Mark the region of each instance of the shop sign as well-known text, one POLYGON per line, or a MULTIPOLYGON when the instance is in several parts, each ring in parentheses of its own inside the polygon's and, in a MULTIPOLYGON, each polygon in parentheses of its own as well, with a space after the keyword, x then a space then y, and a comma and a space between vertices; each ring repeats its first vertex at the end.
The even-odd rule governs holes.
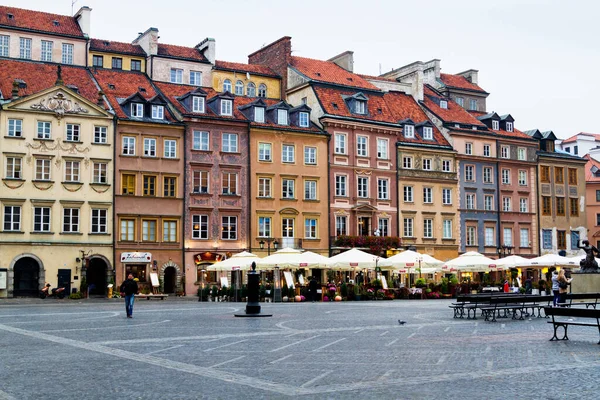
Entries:
POLYGON ((221 254, 214 252, 206 251, 208 252, 201 253, 194 255, 194 261, 196 265, 199 265, 206 262, 211 263, 218 262, 223 260, 223 256, 221 254))
POLYGON ((148 252, 123 252, 125 253, 121 253, 121 262, 124 263, 147 263, 151 262, 152 256, 152 254, 148 252))
POLYGON ((7 269, 0 269, 0 290, 2 289, 6 289, 7 287, 7 269))

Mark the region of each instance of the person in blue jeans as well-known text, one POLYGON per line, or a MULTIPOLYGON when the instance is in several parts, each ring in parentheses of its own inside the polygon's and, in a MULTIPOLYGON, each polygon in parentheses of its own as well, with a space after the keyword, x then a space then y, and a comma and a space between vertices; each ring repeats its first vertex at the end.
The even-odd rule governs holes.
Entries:
POLYGON ((559 274, 558 272, 555 268, 552 272, 552 276, 551 280, 552 282, 553 302, 553 306, 556 307, 559 302, 560 295, 559 290, 559 274))
POLYGON ((134 299, 135 294, 138 292, 138 287, 137 283, 134 279, 133 275, 130 273, 127 278, 122 284, 120 288, 120 292, 125 296, 125 303, 127 318, 132 318, 134 299))

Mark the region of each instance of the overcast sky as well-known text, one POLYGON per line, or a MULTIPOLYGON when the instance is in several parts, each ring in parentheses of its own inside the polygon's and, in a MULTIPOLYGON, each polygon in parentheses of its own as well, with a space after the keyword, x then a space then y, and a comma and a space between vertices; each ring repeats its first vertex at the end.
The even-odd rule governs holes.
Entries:
MULTIPOLYGON (((297 1, 265 0, 205 0, 201 1, 175 0, 78 0, 73 8, 76 12, 83 4, 92 8, 92 37, 128 42, 150 27, 158 27, 161 43, 193 46, 206 37, 216 38, 218 60, 247 62, 247 55, 283 36, 291 36, 294 55, 319 59, 327 59, 346 50, 354 50, 355 72, 373 75, 419 60, 441 59, 442 72, 455 73, 470 69, 479 69, 479 85, 490 93, 486 110, 513 114, 516 128, 523 130, 532 129, 553 130, 561 139, 582 131, 600 133, 600 127, 593 116, 598 114, 596 97, 600 87, 598 73, 600 58, 598 42, 600 2, 593 0, 474 0, 388 0, 309 0, 297 1)), ((0 0, 1 4, 61 14, 71 15, 71 0, 0 0)))

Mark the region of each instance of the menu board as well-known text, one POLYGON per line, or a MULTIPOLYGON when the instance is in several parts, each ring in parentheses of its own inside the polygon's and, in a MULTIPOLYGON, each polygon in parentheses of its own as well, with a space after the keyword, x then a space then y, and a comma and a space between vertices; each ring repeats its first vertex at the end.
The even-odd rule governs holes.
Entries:
POLYGON ((286 282, 287 286, 293 288, 294 286, 293 276, 292 275, 290 271, 284 271, 284 275, 286 282))
POLYGON ((386 277, 383 275, 381 275, 380 279, 382 284, 382 288, 386 290, 388 289, 387 280, 386 282, 386 277))
POLYGON ((150 276, 152 287, 158 287, 160 286, 158 276, 158 274, 153 272, 149 274, 151 275, 150 276))
POLYGON ((228 282, 228 278, 226 277, 220 277, 221 287, 229 287, 228 282))

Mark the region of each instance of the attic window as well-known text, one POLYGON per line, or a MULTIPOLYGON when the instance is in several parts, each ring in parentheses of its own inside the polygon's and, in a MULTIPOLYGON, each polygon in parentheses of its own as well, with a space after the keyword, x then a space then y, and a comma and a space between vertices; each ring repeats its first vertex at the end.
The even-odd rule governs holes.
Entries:
POLYGON ((332 103, 333 108, 336 110, 340 109, 339 108, 337 104, 338 103, 332 103))
POLYGON ((377 110, 378 114, 382 114, 382 109, 381 108, 377 108, 377 110))
POLYGON ((433 128, 431 127, 427 127, 427 126, 423 128, 423 139, 428 140, 433 140, 433 128))
POLYGON ((405 125, 404 128, 404 136, 407 138, 414 138, 414 126, 412 125, 405 125))
POLYGON ((10 20, 14 19, 14 15, 10 13, 7 14, 8 19, 10 19, 10 20))
POLYGON ((54 27, 55 26, 59 26, 59 21, 55 20, 53 22, 54 27))
POLYGON ((115 85, 113 84, 108 84, 108 88, 112 90, 116 89, 115 88, 115 85))
POLYGON ((104 46, 108 46, 111 44, 107 41, 105 41, 103 42, 104 46))
POLYGON ((361 100, 357 100, 355 101, 354 112, 357 114, 366 114, 366 101, 361 100))
POLYGON ((146 93, 146 89, 145 88, 140 86, 139 88, 138 86, 138 90, 142 93, 146 93))
POLYGON ((27 85, 25 81, 21 79, 15 79, 15 81, 18 85, 20 89, 23 89, 27 88, 27 85))
POLYGON ((506 122, 506 131, 509 132, 513 132, 513 123, 511 122, 506 122))
POLYGON ((499 121, 493 120, 492 123, 492 129, 495 130, 499 130, 499 121))
POLYGON ((441 100, 440 103, 440 108, 445 109, 449 108, 448 107, 448 102, 445 100, 441 100))
POLYGON ((75 85, 70 84, 65 86, 67 86, 67 87, 77 93, 79 93, 79 90, 77 86, 75 85))
POLYGON ((315 75, 320 77, 321 75, 321 73, 320 72, 316 72, 315 75))
POLYGON ((350 77, 345 78, 349 81, 353 81, 353 79, 354 78, 350 77))

